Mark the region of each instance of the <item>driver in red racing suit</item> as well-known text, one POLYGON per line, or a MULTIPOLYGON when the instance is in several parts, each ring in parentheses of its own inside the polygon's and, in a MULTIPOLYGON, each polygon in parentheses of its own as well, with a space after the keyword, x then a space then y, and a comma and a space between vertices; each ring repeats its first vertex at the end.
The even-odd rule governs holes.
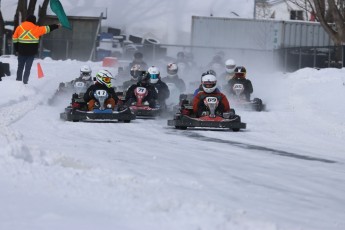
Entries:
POLYGON ((222 114, 225 112, 230 112, 230 107, 229 102, 224 94, 218 91, 216 91, 216 86, 217 80, 215 76, 210 74, 202 77, 202 88, 203 90, 198 92, 198 94, 194 97, 193 102, 193 111, 196 115, 198 117, 202 116, 202 112, 207 111, 207 108, 203 100, 207 97, 215 97, 217 98, 219 103, 217 108, 216 109, 216 113, 218 114, 222 114))

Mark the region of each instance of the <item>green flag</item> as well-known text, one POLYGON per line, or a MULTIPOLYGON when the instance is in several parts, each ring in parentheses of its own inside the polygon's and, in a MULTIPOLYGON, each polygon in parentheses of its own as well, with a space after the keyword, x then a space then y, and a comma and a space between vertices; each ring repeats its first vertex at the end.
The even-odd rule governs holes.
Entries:
POLYGON ((70 29, 72 29, 69 22, 67 17, 61 4, 59 0, 50 0, 50 7, 52 11, 56 14, 59 20, 63 27, 70 29))

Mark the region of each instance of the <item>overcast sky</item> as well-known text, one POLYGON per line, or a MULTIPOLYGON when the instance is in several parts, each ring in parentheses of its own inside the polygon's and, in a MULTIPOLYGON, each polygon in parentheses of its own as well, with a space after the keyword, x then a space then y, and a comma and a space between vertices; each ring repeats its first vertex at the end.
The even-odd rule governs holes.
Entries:
MULTIPOLYGON (((60 0, 66 12, 74 10, 78 7, 94 9, 107 8, 107 19, 102 22, 102 26, 110 26, 123 29, 128 33, 135 34, 141 36, 148 32, 154 34, 157 38, 169 43, 174 43, 177 39, 185 34, 190 32, 191 26, 191 16, 208 16, 212 14, 217 17, 238 17, 236 14, 244 18, 253 18, 253 8, 254 0, 205 0, 201 1, 197 0, 144 0, 117 0, 113 1, 105 0, 60 0)), ((13 20, 17 1, 11 0, 1 0, 1 9, 5 20, 13 20)), ((37 5, 42 4, 43 0, 37 0, 37 5)))

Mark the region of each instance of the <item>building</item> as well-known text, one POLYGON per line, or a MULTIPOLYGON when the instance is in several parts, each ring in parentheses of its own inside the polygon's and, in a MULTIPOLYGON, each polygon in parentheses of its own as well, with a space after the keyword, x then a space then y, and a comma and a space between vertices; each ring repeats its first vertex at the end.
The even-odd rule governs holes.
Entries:
MULTIPOLYGON (((59 59, 66 60, 64 59, 91 60, 94 58, 96 49, 96 42, 100 29, 102 19, 106 19, 106 9, 93 9, 81 7, 77 7, 72 10, 67 12, 68 18, 72 28, 71 30, 65 28, 57 30, 42 37, 41 41, 40 50, 41 57, 51 56, 54 59, 59 59)), ((58 18, 52 12, 48 11, 44 23, 46 25, 58 23, 58 18)))

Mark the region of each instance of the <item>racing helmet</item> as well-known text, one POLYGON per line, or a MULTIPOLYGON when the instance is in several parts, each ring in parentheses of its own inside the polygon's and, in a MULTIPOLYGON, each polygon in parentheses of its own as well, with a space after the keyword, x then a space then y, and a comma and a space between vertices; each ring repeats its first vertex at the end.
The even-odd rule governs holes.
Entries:
POLYGON ((112 86, 111 79, 112 81, 113 77, 111 73, 107 70, 100 70, 96 75, 96 81, 101 84, 107 86, 109 88, 113 87, 112 86))
POLYGON ((80 76, 81 76, 83 80, 89 80, 91 79, 91 75, 92 71, 89 65, 83 65, 80 69, 80 76))
POLYGON ((143 54, 140 52, 135 52, 134 55, 134 59, 139 60, 143 59, 143 54))
POLYGON ((159 67, 154 66, 150 66, 152 67, 148 68, 148 72, 150 77, 150 83, 154 84, 157 83, 160 78, 160 72, 158 68, 159 67))
POLYGON ((234 77, 240 77, 245 78, 246 76, 246 68, 242 66, 237 66, 234 70, 234 77))
POLYGON ((139 76, 139 71, 141 70, 141 66, 139 64, 135 64, 131 67, 130 72, 130 74, 132 78, 132 80, 137 80, 137 79, 139 76))
POLYGON ((226 60, 225 64, 226 72, 229 73, 233 73, 235 68, 236 68, 236 65, 234 60, 233 59, 229 59, 227 60, 226 60))
POLYGON ((206 71, 207 72, 202 73, 202 76, 208 75, 212 75, 217 76, 216 72, 214 70, 210 69, 206 71))
POLYGON ((167 72, 169 76, 175 76, 177 74, 178 70, 178 65, 175 63, 169 63, 167 66, 167 72))
POLYGON ((184 52, 180 51, 177 53, 177 59, 184 59, 185 57, 185 56, 184 52))
POLYGON ((150 75, 148 71, 139 71, 138 78, 138 83, 140 86, 144 86, 144 87, 150 84, 150 75))
POLYGON ((207 75, 202 76, 201 82, 203 90, 207 93, 211 93, 215 91, 217 82, 216 76, 209 74, 207 75))

